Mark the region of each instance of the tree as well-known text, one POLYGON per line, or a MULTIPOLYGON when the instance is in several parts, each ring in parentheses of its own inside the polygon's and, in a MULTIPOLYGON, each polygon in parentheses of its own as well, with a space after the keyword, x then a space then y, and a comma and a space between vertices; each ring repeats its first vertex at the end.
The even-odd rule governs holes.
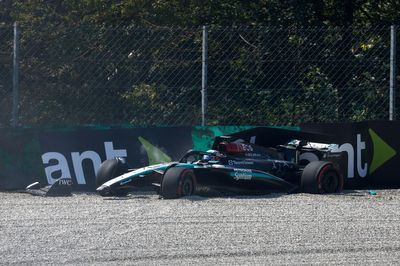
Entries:
MULTIPOLYGON (((303 105, 296 96, 300 94, 311 99, 327 97, 335 102, 341 102, 354 93, 372 103, 383 93, 378 82, 387 82, 378 73, 385 73, 387 66, 380 63, 373 66, 367 63, 383 58, 383 53, 372 59, 371 54, 387 50, 387 38, 378 31, 368 35, 356 26, 388 25, 399 21, 398 3, 394 1, 350 0, 299 1, 287 0, 210 0, 206 1, 194 0, 122 0, 118 1, 104 0, 30 0, 24 1, 2 0, 0 4, 0 23, 10 25, 14 20, 21 24, 21 121, 25 124, 44 124, 121 123, 150 124, 145 115, 137 114, 138 110, 154 114, 158 109, 162 115, 154 119, 153 123, 173 123, 179 109, 187 117, 181 123, 195 123, 199 117, 199 104, 187 107, 199 102, 201 50, 201 31, 199 26, 210 25, 209 53, 210 121, 214 123, 297 124, 300 120, 313 121, 326 121, 333 112, 335 119, 364 119, 374 117, 374 111, 353 100, 325 113, 315 113, 315 101, 303 105), (230 103, 237 113, 213 101, 220 99, 230 103), (186 105, 178 99, 189 99, 186 105), (148 98, 151 108, 143 101, 148 98), (262 110, 253 106, 267 106, 262 110), (355 66, 350 72, 348 66, 355 66)), ((1 54, 0 75, 10 70, 10 54, 1 54)))

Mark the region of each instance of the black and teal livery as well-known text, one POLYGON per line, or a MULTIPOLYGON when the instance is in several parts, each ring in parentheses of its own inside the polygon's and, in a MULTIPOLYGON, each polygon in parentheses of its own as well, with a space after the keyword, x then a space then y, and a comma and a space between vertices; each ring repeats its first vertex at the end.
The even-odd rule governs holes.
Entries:
POLYGON ((338 162, 340 155, 331 153, 328 144, 310 142, 314 140, 320 141, 325 139, 325 143, 329 140, 329 136, 325 137, 282 129, 255 128, 227 136, 217 137, 214 142, 213 149, 206 152, 202 151, 189 151, 177 162, 155 165, 133 170, 127 169, 122 158, 105 161, 96 175, 98 187, 97 191, 103 196, 118 196, 125 195, 132 190, 154 186, 162 198, 176 198, 215 190, 227 192, 253 194, 276 192, 289 192, 332 193, 340 191, 343 186, 343 179, 338 162), (288 142, 300 137, 304 139, 300 141, 288 142), (275 137, 267 139, 268 134, 275 137))

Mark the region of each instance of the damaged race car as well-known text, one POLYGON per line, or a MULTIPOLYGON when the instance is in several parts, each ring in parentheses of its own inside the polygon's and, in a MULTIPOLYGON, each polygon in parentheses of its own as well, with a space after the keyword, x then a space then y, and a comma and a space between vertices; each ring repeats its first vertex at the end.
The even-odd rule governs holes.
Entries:
POLYGON ((332 144, 306 141, 304 139, 329 140, 329 137, 289 130, 270 128, 256 128, 226 136, 216 137, 211 151, 188 151, 179 161, 155 165, 137 169, 129 169, 124 158, 117 158, 103 162, 96 174, 97 192, 103 196, 123 196, 136 189, 146 188, 153 186, 161 198, 170 199, 199 194, 212 190, 238 194, 265 194, 273 192, 280 192, 329 193, 336 193, 342 191, 344 181, 340 166, 341 154, 332 152, 332 144))

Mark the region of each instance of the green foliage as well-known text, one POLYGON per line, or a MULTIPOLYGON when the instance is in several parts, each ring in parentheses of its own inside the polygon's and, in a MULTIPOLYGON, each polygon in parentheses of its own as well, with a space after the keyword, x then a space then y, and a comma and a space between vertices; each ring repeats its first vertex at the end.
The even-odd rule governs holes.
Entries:
POLYGON ((125 92, 120 96, 127 101, 124 102, 125 109, 129 123, 136 125, 160 125, 187 124, 185 125, 196 124, 200 119, 200 115, 198 103, 200 102, 200 97, 196 93, 196 88, 184 88, 176 89, 172 92, 165 86, 157 87, 155 85, 141 84, 125 92), (187 102, 181 99, 186 99, 193 102, 191 104, 187 104, 187 102), (180 121, 176 119, 182 117, 187 120, 180 121))
MULTIPOLYGON (((396 1, 348 0, 301 1, 261 0, 242 1, 238 0, 152 0, 55 0, 51 1, 35 0, 2 0, 0 4, 0 25, 8 25, 17 20, 21 26, 21 75, 20 124, 35 124, 130 123, 138 125, 173 124, 200 124, 201 25, 209 25, 209 101, 208 120, 210 124, 229 124, 233 122, 247 124, 297 124, 303 121, 315 121, 381 119, 382 115, 375 107, 376 102, 385 98, 387 93, 382 84, 389 81, 382 73, 388 73, 387 54, 389 41, 387 32, 377 29, 373 25, 389 25, 400 21, 399 5, 396 1), (357 27, 369 25, 371 31, 363 31, 357 27), (322 111, 317 104, 323 101, 325 105, 322 111), (177 115, 185 114, 184 118, 177 119, 177 115), (351 72, 349 65, 355 66, 351 72)), ((6 76, 11 66, 10 52, 0 54, 0 75, 6 76)), ((0 96, 7 94, 11 83, 0 76, 0 96)), ((10 103, 2 101, 2 108, 10 109, 10 103)), ((7 117, 1 117, 1 124, 8 124, 7 117)), ((4 46, 9 49, 10 41, 4 46)))
POLYGON ((167 26, 176 25, 185 26, 214 25, 227 26, 244 24, 248 25, 291 26, 351 25, 359 25, 394 24, 399 22, 400 15, 397 11, 400 6, 398 1, 370 0, 325 0, 321 1, 305 0, 301 1, 277 0, 251 0, 247 1, 235 0, 155 0, 151 1, 141 0, 55 0, 51 1, 35 0, 2 0, 0 4, 0 17, 2 21, 11 22, 16 20, 33 24, 40 23, 49 23, 72 22, 78 24, 88 22, 111 24, 118 25, 122 24, 167 26))

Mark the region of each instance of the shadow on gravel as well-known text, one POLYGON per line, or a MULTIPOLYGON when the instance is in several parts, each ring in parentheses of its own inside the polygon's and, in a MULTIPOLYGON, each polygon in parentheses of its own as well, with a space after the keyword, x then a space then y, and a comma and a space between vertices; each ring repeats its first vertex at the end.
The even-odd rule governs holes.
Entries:
POLYGON ((364 191, 350 190, 346 190, 341 193, 336 195, 343 196, 348 196, 355 197, 353 196, 362 197, 368 195, 368 191, 364 191))
MULTIPOLYGON (((232 199, 274 199, 276 198, 290 196, 294 194, 303 194, 301 193, 264 193, 248 194, 227 192, 215 191, 203 191, 195 195, 179 198, 176 200, 186 200, 195 202, 198 201, 204 201, 217 198, 232 199)), ((126 196, 116 196, 104 197, 103 200, 110 201, 121 201, 142 199, 153 200, 163 200, 155 193, 149 193, 151 192, 143 193, 139 192, 137 193, 131 193, 126 196)), ((374 196, 378 196, 382 194, 381 190, 377 192, 377 191, 370 189, 363 190, 345 190, 341 193, 322 195, 324 194, 318 195, 323 197, 328 195, 332 197, 357 197, 374 196)))
MULTIPOLYGON (((206 193, 201 193, 201 194, 183 197, 176 199, 172 200, 184 200, 196 202, 199 201, 205 201, 211 199, 219 198, 224 199, 269 199, 281 197, 286 196, 291 194, 283 193, 260 194, 254 195, 248 195, 229 193, 217 193, 219 194, 213 193, 208 194, 206 193)), ((143 195, 137 194, 133 195, 129 193, 127 196, 123 196, 119 197, 116 196, 104 197, 103 200, 108 201, 118 201, 135 200, 139 199, 158 200, 163 200, 165 199, 159 198, 157 194, 151 194, 143 195)))
POLYGON ((287 193, 258 193, 248 194, 242 193, 224 192, 218 191, 220 192, 213 191, 211 192, 204 192, 197 195, 194 195, 189 197, 185 197, 185 199, 192 201, 201 201, 215 198, 234 199, 269 199, 287 196, 291 194, 287 193))
POLYGON ((116 196, 104 197, 103 200, 114 201, 112 200, 120 201, 127 200, 144 199, 153 199, 154 197, 154 195, 132 195, 128 194, 127 196, 123 196, 119 197, 116 196))

